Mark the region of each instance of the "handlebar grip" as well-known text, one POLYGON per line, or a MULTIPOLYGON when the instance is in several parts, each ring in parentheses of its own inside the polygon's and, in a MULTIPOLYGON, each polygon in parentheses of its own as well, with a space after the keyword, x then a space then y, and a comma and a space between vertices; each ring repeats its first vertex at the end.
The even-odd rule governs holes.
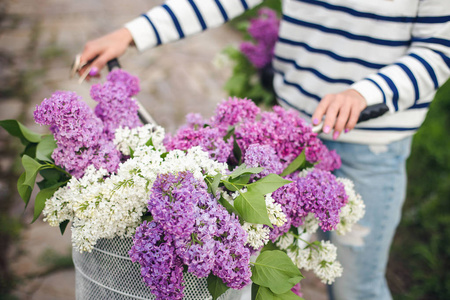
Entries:
POLYGON ((358 123, 379 117, 389 111, 389 109, 387 105, 383 103, 380 104, 372 105, 365 108, 360 114, 360 116, 357 122, 358 123))
POLYGON ((115 58, 107 62, 107 66, 109 71, 111 72, 113 69, 117 68, 121 68, 120 64, 117 58, 115 58))

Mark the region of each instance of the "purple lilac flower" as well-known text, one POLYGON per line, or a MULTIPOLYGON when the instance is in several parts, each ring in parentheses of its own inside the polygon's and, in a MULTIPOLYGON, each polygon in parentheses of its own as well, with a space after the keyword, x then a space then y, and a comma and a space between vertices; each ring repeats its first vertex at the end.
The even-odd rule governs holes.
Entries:
POLYGON ((200 278, 208 276, 213 268, 215 263, 215 250, 217 241, 213 239, 213 238, 216 233, 216 219, 207 212, 205 211, 198 215, 195 221, 195 228, 189 240, 178 240, 176 244, 177 248, 176 252, 180 257, 184 264, 188 266, 188 271, 200 278))
POLYGON ((278 106, 273 106, 273 112, 265 112, 261 113, 261 121, 244 121, 236 130, 237 141, 241 148, 245 150, 252 144, 269 145, 274 149, 280 160, 284 161, 284 167, 286 167, 306 148, 305 152, 307 160, 312 163, 316 162, 320 159, 327 159, 328 163, 323 167, 333 167, 341 164, 335 161, 336 156, 327 157, 328 151, 317 137, 317 134, 313 133, 311 127, 293 110, 286 110, 278 106), (315 154, 319 152, 323 153, 319 156, 315 154))
POLYGON ((103 125, 101 121, 84 102, 80 101, 81 98, 72 92, 56 91, 51 98, 45 99, 40 105, 36 106, 34 113, 36 123, 43 125, 49 125, 57 144, 57 147, 52 154, 55 164, 62 167, 73 176, 79 178, 83 175, 86 168, 92 164, 98 169, 102 167, 106 169, 110 172, 115 172, 120 162, 121 155, 112 142, 107 140, 103 135, 103 125))
POLYGON ((175 247, 173 238, 165 233, 160 223, 144 221, 137 229, 133 240, 134 244, 129 252, 129 256, 133 262, 138 262, 141 266, 141 275, 146 285, 149 286, 153 294, 159 299, 182 299, 184 286, 183 281, 183 267, 181 259, 175 253, 175 247))
POLYGON ((231 97, 227 100, 225 100, 218 104, 213 117, 211 117, 209 124, 213 127, 220 127, 228 131, 228 126, 233 126, 241 122, 245 121, 250 122, 254 122, 257 116, 260 112, 260 108, 256 106, 254 102, 249 99, 242 99, 235 97, 231 97))
POLYGON ((265 169, 263 171, 253 176, 253 179, 257 180, 258 179, 266 176, 271 173, 281 174, 284 169, 279 157, 276 154, 275 150, 269 145, 252 144, 245 150, 244 163, 249 167, 262 167, 265 169))
POLYGON ((134 76, 123 70, 119 69, 116 69, 112 71, 107 75, 106 80, 115 83, 121 83, 125 85, 127 89, 128 95, 128 96, 132 96, 137 95, 140 90, 139 81, 138 77, 134 76))
POLYGON ((98 104, 95 109, 95 113, 102 121, 104 125, 104 132, 109 140, 113 140, 115 129, 122 127, 134 128, 142 125, 137 114, 138 106, 135 100, 130 97, 139 90, 138 79, 121 70, 116 70, 111 72, 107 78, 109 80, 102 84, 96 84, 91 87, 90 95, 98 104))
POLYGON ((186 122, 185 126, 191 128, 198 128, 202 127, 206 124, 206 120, 204 120, 200 113, 190 113, 186 115, 186 122))
POLYGON ((301 291, 301 284, 299 283, 297 283, 291 290, 293 293, 300 297, 303 297, 303 295, 301 291))
POLYGON ((190 237, 194 230, 194 226, 198 217, 198 203, 201 197, 209 197, 208 193, 205 192, 207 188, 205 183, 197 180, 194 177, 191 172, 182 172, 176 175, 170 174, 163 174, 158 176, 152 187, 150 198, 148 202, 148 210, 152 215, 154 220, 162 224, 163 229, 169 234, 179 238, 186 239, 190 237))
POLYGON ((260 9, 258 13, 258 18, 252 19, 250 20, 250 24, 248 31, 255 41, 255 44, 250 42, 243 42, 240 46, 241 51, 257 69, 261 69, 270 63, 274 55, 274 47, 278 38, 279 22, 275 11, 266 8, 264 9, 260 9))
POLYGON ((283 212, 288 216, 288 222, 281 227, 277 228, 271 232, 270 238, 274 241, 279 236, 289 230, 290 226, 298 227, 302 225, 305 217, 310 213, 314 213, 315 217, 321 220, 319 224, 323 231, 328 231, 333 230, 339 222, 339 214, 341 209, 347 202, 348 197, 345 192, 344 185, 336 180, 335 176, 329 172, 318 169, 314 169, 304 177, 298 177, 297 173, 289 175, 289 179, 293 182, 280 188, 272 194, 273 199, 282 206, 283 212))
POLYGON ((247 285, 251 282, 250 256, 251 254, 248 248, 244 246, 247 240, 247 234, 240 225, 239 220, 234 214, 230 215, 222 206, 214 211, 217 219, 218 230, 215 237, 218 241, 216 245, 215 253, 216 257, 215 264, 213 270, 213 274, 221 278, 228 287, 235 289, 240 289, 247 285))
MULTIPOLYGON (((310 161, 317 161, 319 162, 315 167, 315 168, 327 171, 332 171, 341 167, 341 159, 339 155, 337 154, 335 150, 329 150, 326 146, 322 144, 317 150, 317 158, 316 160, 310 159, 307 160, 310 161)), ((312 151, 309 150, 312 148, 307 148, 306 151, 306 157, 308 157, 312 151)))
POLYGON ((174 136, 167 135, 164 144, 168 150, 178 149, 186 150, 194 146, 201 146, 203 150, 208 152, 212 158, 220 162, 232 162, 234 157, 232 152, 233 144, 233 138, 223 141, 224 136, 228 133, 229 126, 236 126, 235 132, 238 143, 244 155, 249 146, 253 144, 266 145, 272 147, 285 169, 305 148, 306 160, 312 163, 319 162, 318 168, 330 171, 340 167, 340 157, 333 151, 329 151, 312 131, 310 126, 293 110, 286 110, 278 106, 273 107, 273 112, 264 112, 260 114, 260 110, 251 100, 231 98, 226 101, 221 102, 218 106, 214 115, 207 123, 198 115, 190 115, 187 124, 179 129, 174 136), (261 119, 257 120, 258 115, 261 119))
MULTIPOLYGON (((155 272, 152 268, 156 268, 159 275, 159 268, 164 269, 160 264, 167 264, 167 270, 178 260, 187 267, 188 271, 199 277, 206 277, 212 272, 223 280, 231 288, 241 288, 250 283, 251 272, 249 264, 250 260, 250 251, 244 246, 248 235, 242 228, 237 217, 228 213, 207 190, 206 184, 202 181, 196 180, 190 172, 181 172, 176 175, 168 174, 158 176, 153 186, 149 203, 149 210, 154 218, 153 222, 142 226, 137 230, 134 240, 134 245, 130 253, 132 260, 141 263, 141 271, 144 281, 151 287, 155 285, 151 275, 155 272), (162 255, 169 255, 171 260, 162 259, 156 262, 156 255, 148 254, 149 250, 162 255), (161 244, 165 249, 152 250, 161 244)), ((168 275, 163 272, 163 288, 165 279, 168 275)), ((172 280, 176 282, 183 279, 172 280)))
POLYGON ((196 146, 201 146, 202 150, 208 152, 211 158, 219 162, 226 162, 232 151, 233 146, 231 138, 226 142, 223 140, 224 134, 219 128, 207 127, 194 128, 188 127, 183 127, 177 132, 175 136, 168 135, 165 137, 164 144, 167 150, 175 150, 173 149, 186 150, 196 146))
POLYGON ((339 214, 340 210, 347 202, 348 195, 346 195, 344 185, 336 180, 335 176, 329 172, 317 169, 315 169, 306 175, 306 177, 299 177, 297 180, 297 184, 301 193, 301 200, 304 211, 312 212, 320 221, 319 226, 325 231, 334 230, 339 222, 339 214))

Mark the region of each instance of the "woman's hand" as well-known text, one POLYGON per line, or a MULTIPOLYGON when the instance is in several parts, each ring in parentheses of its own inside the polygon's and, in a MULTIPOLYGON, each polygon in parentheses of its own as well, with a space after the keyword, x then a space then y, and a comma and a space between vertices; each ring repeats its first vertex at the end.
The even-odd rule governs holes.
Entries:
POLYGON ((94 40, 87 42, 81 55, 80 61, 82 66, 89 62, 91 62, 78 71, 80 76, 86 72, 87 68, 91 68, 89 74, 91 76, 97 76, 99 72, 106 64, 110 60, 121 56, 133 42, 132 36, 128 29, 122 28, 111 33, 94 40))
POLYGON ((367 107, 367 103, 364 97, 358 92, 352 89, 349 89, 340 93, 326 95, 320 102, 312 116, 313 124, 315 125, 319 124, 325 114, 323 130, 324 133, 328 133, 334 130, 333 139, 337 139, 344 129, 346 133, 354 128, 362 110, 367 107))

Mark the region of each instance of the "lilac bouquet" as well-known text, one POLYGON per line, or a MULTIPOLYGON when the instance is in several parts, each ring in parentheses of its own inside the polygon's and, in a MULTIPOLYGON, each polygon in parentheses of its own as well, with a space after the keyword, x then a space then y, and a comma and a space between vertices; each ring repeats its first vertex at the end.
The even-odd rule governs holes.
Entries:
POLYGON ((129 251, 130 260, 139 264, 143 281, 158 299, 182 299, 185 286, 183 272, 207 279, 209 292, 215 300, 229 289, 240 289, 252 283, 255 298, 277 297, 296 300, 302 276, 299 269, 311 269, 325 282, 330 283, 343 272, 336 258, 336 248, 328 242, 311 242, 304 235, 313 233, 320 227, 323 231, 336 230, 344 235, 363 216, 364 206, 349 180, 336 178, 329 172, 341 166, 339 156, 326 148, 307 124, 294 112, 275 106, 271 112, 262 112, 251 100, 234 98, 221 102, 211 118, 205 119, 197 114, 188 114, 186 123, 173 135, 166 135, 163 128, 152 124, 142 125, 137 116, 137 106, 132 97, 139 91, 138 79, 118 69, 109 74, 105 83, 92 86, 91 95, 99 104, 93 111, 73 92, 57 92, 37 106, 34 115, 37 123, 50 126, 51 135, 41 136, 30 131, 14 120, 1 121, 0 125, 19 138, 26 147, 22 160, 25 170, 18 183, 19 192, 27 204, 38 173, 42 176, 35 202, 35 220, 42 212, 49 225, 60 226, 62 232, 71 223, 73 247, 79 251, 91 251, 100 239, 133 237, 133 245, 129 251))
POLYGON ((257 69, 261 69, 271 64, 272 59, 274 56, 274 50, 275 44, 278 39, 278 33, 280 21, 275 11, 268 8, 263 8, 258 11, 258 17, 250 20, 250 24, 247 30, 250 36, 253 38, 254 42, 246 41, 240 44, 240 50, 257 69))
POLYGON ((215 61, 217 66, 223 65, 225 61, 233 61, 233 71, 231 76, 225 85, 225 89, 230 95, 242 97, 248 97, 258 104, 264 104, 270 106, 276 103, 272 85, 273 75, 272 62, 275 44, 278 39, 278 33, 280 22, 276 11, 269 8, 262 8, 257 11, 257 16, 243 22, 238 25, 242 32, 245 40, 239 45, 238 49, 234 47, 227 47, 222 53, 218 55, 215 61))

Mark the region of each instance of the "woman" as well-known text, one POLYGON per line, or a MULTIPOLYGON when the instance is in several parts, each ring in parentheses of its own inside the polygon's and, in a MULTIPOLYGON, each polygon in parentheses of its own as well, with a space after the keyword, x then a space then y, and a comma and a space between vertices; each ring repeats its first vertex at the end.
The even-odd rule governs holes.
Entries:
MULTIPOLYGON (((342 166, 336 175, 350 178, 366 203, 366 215, 348 236, 330 236, 333 243, 338 246, 338 257, 344 268, 344 274, 332 287, 332 298, 345 300, 360 299, 392 299, 384 276, 390 245, 399 221, 406 188, 405 161, 409 155, 411 138, 422 123, 436 91, 450 76, 450 0, 288 0, 283 3, 283 14, 273 64, 275 71, 274 85, 279 104, 295 109, 314 124, 324 121, 323 138, 329 148, 337 150, 342 159, 342 166), (382 117, 355 125, 361 111, 367 106, 384 102, 391 111, 382 117)), ((168 0, 165 4, 156 7, 112 33, 87 43, 81 55, 81 62, 93 61, 80 74, 90 67, 90 76, 96 76, 109 60, 123 54, 130 45, 134 45, 141 51, 191 35, 222 24, 262 1, 256 0, 168 0)))

